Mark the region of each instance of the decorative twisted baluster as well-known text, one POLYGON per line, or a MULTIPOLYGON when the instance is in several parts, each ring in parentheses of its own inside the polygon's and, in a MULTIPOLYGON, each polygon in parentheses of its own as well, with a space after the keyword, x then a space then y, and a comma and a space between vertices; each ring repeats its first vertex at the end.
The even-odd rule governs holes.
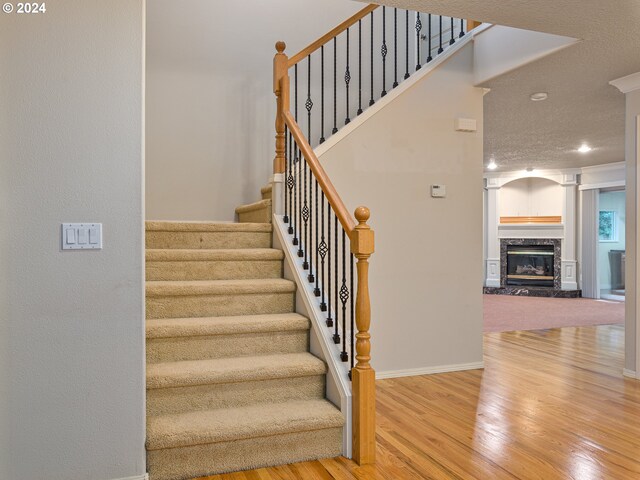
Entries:
POLYGON ((382 61, 382 88, 381 97, 383 97, 387 94, 386 87, 386 58, 388 51, 386 40, 386 7, 382 6, 382 18, 383 22, 382 33, 383 38, 382 39, 381 51, 382 61))
POLYGON ((420 59, 420 41, 421 43, 420 33, 423 26, 421 20, 420 14, 418 11, 416 18, 415 31, 416 29, 416 54, 417 62, 415 70, 419 70, 421 68, 420 59))

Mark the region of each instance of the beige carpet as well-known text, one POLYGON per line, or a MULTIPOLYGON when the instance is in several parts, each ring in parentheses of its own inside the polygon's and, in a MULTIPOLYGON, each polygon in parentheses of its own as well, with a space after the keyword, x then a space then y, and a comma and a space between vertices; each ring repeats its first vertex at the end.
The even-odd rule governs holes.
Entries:
MULTIPOLYGON (((310 320, 295 312, 295 283, 282 278, 284 252, 271 248, 271 225, 255 223, 238 224, 195 222, 149 222, 147 226, 146 314, 147 364, 147 464, 151 480, 181 480, 233 471, 336 456, 341 453, 344 418, 339 409, 326 400, 326 364, 309 352, 310 320)), ((244 208, 253 222, 255 215, 270 213, 270 200, 264 200, 264 209, 256 213, 253 207, 244 208)))
POLYGON ((500 295, 484 295, 484 332, 493 332, 546 329, 576 326, 588 326, 608 324, 624 324, 624 302, 587 299, 582 298, 578 299, 546 298, 500 295))

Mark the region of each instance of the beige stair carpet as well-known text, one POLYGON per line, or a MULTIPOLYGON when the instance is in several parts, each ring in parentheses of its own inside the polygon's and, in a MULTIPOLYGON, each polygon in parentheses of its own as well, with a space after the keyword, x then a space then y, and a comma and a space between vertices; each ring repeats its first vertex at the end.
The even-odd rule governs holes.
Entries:
POLYGON ((295 312, 295 284, 282 278, 283 253, 272 248, 270 217, 271 208, 270 189, 264 188, 262 202, 239 208, 238 215, 245 223, 179 222, 147 222, 146 254, 147 358, 147 435, 148 469, 151 480, 176 480, 339 455, 341 451, 344 419, 340 411, 325 399, 327 366, 309 352, 309 320, 295 312))

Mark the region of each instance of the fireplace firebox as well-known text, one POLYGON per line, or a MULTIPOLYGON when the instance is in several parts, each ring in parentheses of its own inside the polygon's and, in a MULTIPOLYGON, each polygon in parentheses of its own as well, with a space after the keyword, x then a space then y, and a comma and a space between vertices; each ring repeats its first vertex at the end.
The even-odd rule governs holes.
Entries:
POLYGON ((517 286, 525 286, 554 287, 554 245, 507 245, 506 285, 517 286))

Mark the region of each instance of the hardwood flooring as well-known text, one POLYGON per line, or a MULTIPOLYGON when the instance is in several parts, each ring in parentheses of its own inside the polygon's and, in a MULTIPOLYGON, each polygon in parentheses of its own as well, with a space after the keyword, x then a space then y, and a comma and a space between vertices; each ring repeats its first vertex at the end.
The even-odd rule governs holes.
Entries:
POLYGON ((377 462, 375 466, 360 467, 343 457, 208 477, 207 480, 263 480, 466 479, 491 480, 513 479, 540 480, 564 479, 585 480, 640 480, 640 381, 622 378, 624 333, 621 325, 485 334, 485 370, 479 370, 377 381, 377 462))

